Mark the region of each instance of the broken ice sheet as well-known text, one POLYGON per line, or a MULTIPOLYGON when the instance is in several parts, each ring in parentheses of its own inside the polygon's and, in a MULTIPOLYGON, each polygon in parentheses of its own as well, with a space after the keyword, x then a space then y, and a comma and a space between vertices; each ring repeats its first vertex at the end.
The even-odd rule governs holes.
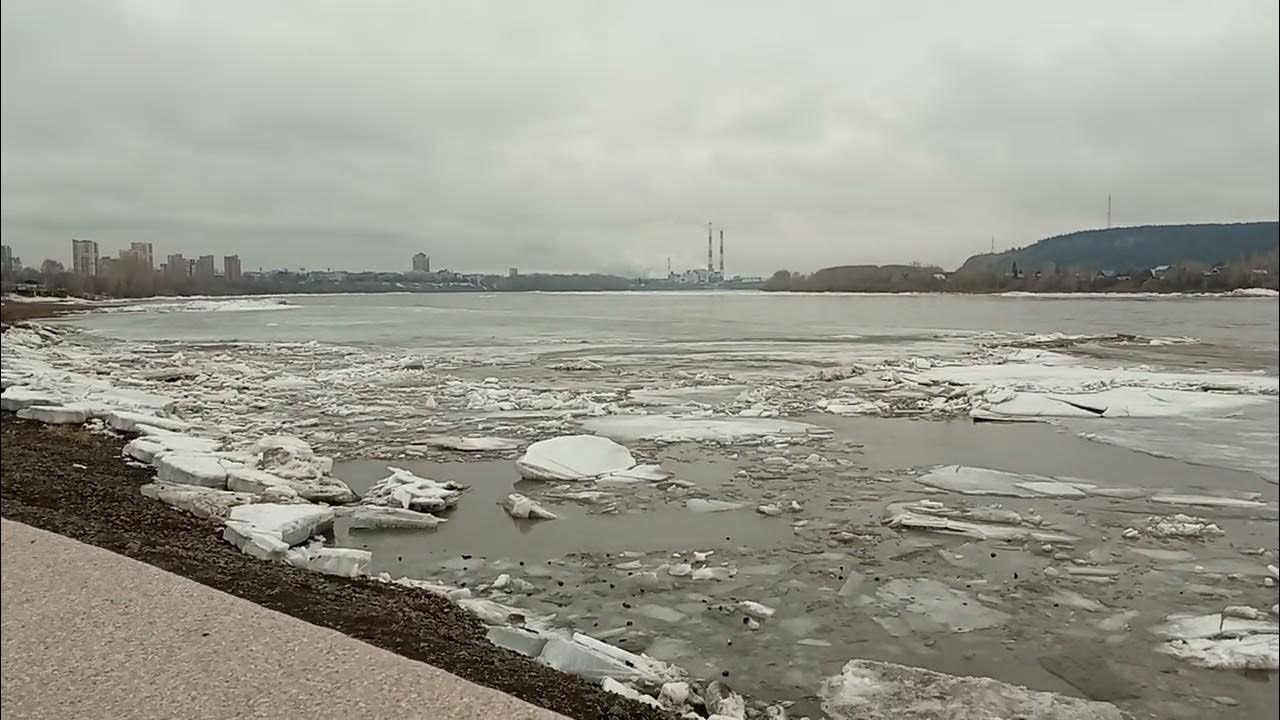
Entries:
POLYGON ((951 587, 937 580, 927 578, 905 579, 890 580, 877 588, 875 597, 863 596, 862 604, 878 623, 885 617, 876 613, 876 609, 886 610, 894 614, 916 633, 947 632, 965 632, 999 626, 1011 619, 1007 613, 984 605, 972 594, 951 587))

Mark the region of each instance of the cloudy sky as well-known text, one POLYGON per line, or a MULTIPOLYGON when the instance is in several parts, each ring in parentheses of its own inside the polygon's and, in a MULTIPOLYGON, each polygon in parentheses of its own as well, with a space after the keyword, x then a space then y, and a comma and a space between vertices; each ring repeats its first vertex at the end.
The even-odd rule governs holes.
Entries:
POLYGON ((953 266, 995 241, 1002 248, 1105 223, 1107 192, 1114 194, 1116 224, 1276 219, 1278 210, 1277 6, 1274 0, 1075 2, 633 2, 218 1, 4 0, 3 14, 2 236, 29 265, 50 256, 69 262, 71 236, 96 239, 107 253, 135 239, 154 242, 157 254, 240 254, 246 267, 407 268, 412 252, 427 251, 436 267, 469 270, 656 272, 704 263, 706 221, 726 229, 729 273, 753 274, 837 264, 923 261, 953 266))

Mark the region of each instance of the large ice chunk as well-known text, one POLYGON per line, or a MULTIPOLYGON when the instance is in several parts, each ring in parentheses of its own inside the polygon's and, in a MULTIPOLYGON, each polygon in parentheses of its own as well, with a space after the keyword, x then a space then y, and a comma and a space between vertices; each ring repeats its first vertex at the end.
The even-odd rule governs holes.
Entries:
POLYGON ((365 495, 362 502, 368 505, 377 505, 415 510, 421 512, 443 511, 455 506, 464 488, 456 483, 449 481, 442 482, 420 477, 407 470, 389 466, 390 475, 374 484, 365 495))
POLYGON ((184 452, 165 452, 153 458, 152 462, 157 469, 157 479, 166 482, 226 489, 227 468, 218 457, 208 454, 184 452))
POLYGON ((375 506, 357 507, 350 515, 350 528, 355 529, 433 529, 446 520, 430 514, 397 507, 375 506))
POLYGON ((549 639, 538 657, 540 661, 556 669, 601 683, 606 678, 630 682, 636 682, 655 687, 665 682, 679 680, 682 673, 678 668, 646 656, 634 654, 580 633, 574 633, 571 640, 555 637, 549 639))
POLYGON ((606 438, 590 435, 571 435, 558 437, 533 443, 516 462, 517 470, 524 479, 557 481, 589 479, 632 469, 638 464, 627 448, 606 438))
POLYGON ((927 473, 916 478, 916 482, 933 487, 968 495, 1004 496, 1030 498, 1049 497, 1072 498, 1084 498, 1088 490, 1094 488, 1094 484, 1077 481, 1065 481, 1050 477, 1027 474, 1020 474, 985 468, 955 465, 934 467, 927 473))
POLYGON ((7 411, 15 412, 31 406, 46 405, 44 406, 61 405, 65 399, 60 395, 51 391, 37 389, 24 386, 11 386, 4 389, 0 394, 0 409, 7 411))
POLYGON ((904 718, 935 718, 939 720, 987 720, 993 718, 1025 718, 1037 720, 1122 720, 1126 717, 1115 705, 1047 692, 1041 692, 983 677, 954 676, 919 668, 878 661, 857 659, 845 664, 840 675, 826 679, 819 692, 822 710, 833 720, 897 720, 904 718))
POLYGON ((113 410, 106 413, 103 418, 107 425, 115 430, 123 432, 135 432, 138 425, 145 425, 165 430, 180 432, 189 428, 190 424, 181 420, 126 410, 113 410))
POLYGON ((331 529, 334 521, 335 513, 331 508, 316 505, 298 504, 254 503, 231 508, 228 514, 228 524, 236 523, 254 532, 264 533, 280 540, 290 546, 301 544, 313 536, 331 529))
POLYGON ((29 405, 17 411, 17 417, 33 420, 48 424, 81 424, 103 411, 101 406, 83 402, 75 402, 62 405, 29 405))
POLYGON ((285 554, 284 561, 293 566, 319 573, 351 578, 367 574, 367 568, 372 556, 371 551, 348 548, 326 548, 315 542, 308 546, 288 549, 285 554))

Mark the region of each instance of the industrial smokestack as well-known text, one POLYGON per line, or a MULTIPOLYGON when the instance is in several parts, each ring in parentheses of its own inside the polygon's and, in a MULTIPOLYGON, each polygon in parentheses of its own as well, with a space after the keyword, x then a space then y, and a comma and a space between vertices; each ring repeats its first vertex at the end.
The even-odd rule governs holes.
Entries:
POLYGON ((714 270, 713 261, 713 255, 712 251, 713 239, 712 223, 708 222, 708 227, 707 264, 707 270, 709 274, 714 270))
POLYGON ((725 270, 724 259, 724 234, 723 230, 720 230, 719 235, 720 244, 719 249, 719 272, 723 280, 725 270))

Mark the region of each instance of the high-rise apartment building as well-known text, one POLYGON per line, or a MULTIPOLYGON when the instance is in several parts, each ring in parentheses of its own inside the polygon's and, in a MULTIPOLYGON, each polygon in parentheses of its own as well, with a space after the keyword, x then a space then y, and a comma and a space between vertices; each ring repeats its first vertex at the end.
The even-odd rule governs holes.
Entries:
POLYGON ((149 242, 131 242, 129 251, 148 269, 154 269, 153 245, 149 242))
POLYGON ((202 255, 195 262, 193 273, 193 277, 206 278, 213 278, 216 272, 215 265, 215 257, 212 255, 202 255))
POLYGON ((423 272, 427 273, 431 272, 430 263, 430 258, 425 253, 419 252, 412 257, 412 263, 413 271, 418 272, 423 272))
POLYGON ((13 253, 11 246, 7 245, 0 245, 0 272, 3 272, 6 276, 20 269, 20 261, 13 253))
POLYGON ((81 275, 92 276, 97 274, 98 254, 98 246, 96 242, 91 240, 72 239, 73 272, 81 275))
POLYGON ((172 254, 167 257, 167 262, 165 268, 166 275, 177 278, 183 278, 189 276, 189 269, 188 262, 182 253, 177 254, 172 254))
POLYGON ((238 255, 231 255, 223 257, 224 265, 224 277, 227 282, 238 282, 242 279, 241 263, 238 255))

